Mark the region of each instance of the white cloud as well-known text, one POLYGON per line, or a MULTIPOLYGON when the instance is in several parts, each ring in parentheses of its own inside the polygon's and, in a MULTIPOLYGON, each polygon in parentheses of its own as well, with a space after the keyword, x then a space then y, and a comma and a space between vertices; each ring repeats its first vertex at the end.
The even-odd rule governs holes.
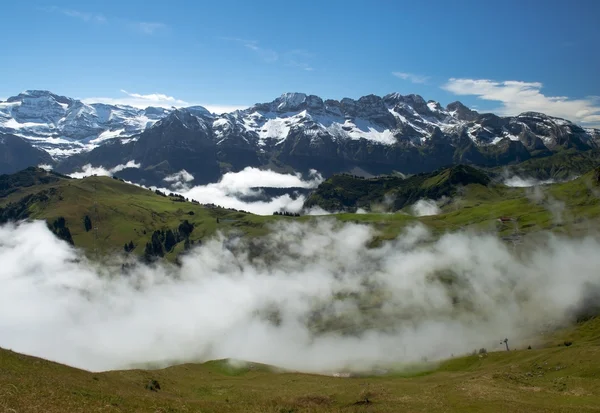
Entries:
POLYGON ((229 113, 233 112, 237 110, 242 110, 246 109, 251 106, 249 105, 229 105, 209 104, 203 104, 199 105, 202 106, 208 110, 212 113, 217 114, 229 113))
POLYGON ((73 178, 80 179, 87 177, 95 175, 100 176, 112 176, 116 173, 121 171, 127 168, 140 168, 141 164, 137 163, 134 161, 129 161, 125 164, 120 164, 110 169, 107 169, 101 166, 97 167, 93 167, 90 163, 83 166, 81 172, 75 172, 68 175, 73 178))
POLYGON ((41 164, 37 167, 43 169, 47 171, 51 171, 53 170, 53 166, 48 164, 41 164))
POLYGON ((314 69, 311 64, 306 62, 314 58, 313 54, 308 52, 304 50, 292 50, 283 54, 283 59, 286 66, 294 67, 306 71, 313 71, 314 69))
POLYGON ((48 12, 62 14, 66 16, 81 20, 88 23, 108 23, 108 22, 132 29, 146 35, 151 35, 157 32, 166 30, 169 26, 160 22, 148 22, 123 19, 111 17, 110 19, 101 14, 72 9, 68 9, 52 6, 53 7, 41 8, 38 9, 48 12))
POLYGON ((543 85, 539 82, 505 81, 496 81, 484 79, 469 79, 451 78, 442 88, 458 95, 473 95, 485 100, 501 102, 502 106, 497 111, 504 115, 516 115, 528 111, 541 112, 549 115, 567 119, 590 126, 595 125, 600 125, 600 105, 597 99, 590 97, 583 99, 573 99, 563 96, 545 96, 541 91, 543 85))
POLYGON ((273 62, 278 61, 279 57, 278 53, 271 49, 259 47, 257 42, 244 42, 244 46, 258 54, 259 56, 267 62, 273 62))
POLYGON ((86 22, 90 22, 105 23, 106 19, 103 15, 99 14, 92 13, 79 11, 70 9, 61 9, 60 12, 67 16, 77 18, 82 20, 86 22))
POLYGON ((194 176, 185 170, 182 170, 177 173, 168 176, 164 178, 164 181, 168 182, 174 190, 187 191, 191 188, 187 185, 194 180, 194 176))
POLYGON ((122 276, 121 260, 109 257, 99 265, 88 261, 66 243, 55 238, 43 222, 0 226, 0 332, 0 347, 95 371, 128 368, 140 363, 157 362, 166 365, 229 358, 276 365, 288 369, 329 374, 344 369, 387 368, 421 361, 425 357, 436 360, 482 348, 502 350, 501 338, 508 337, 510 347, 525 348, 538 331, 570 321, 586 300, 598 300, 599 240, 588 238, 576 240, 549 235, 544 243, 537 243, 515 252, 495 237, 453 232, 433 241, 423 227, 410 228, 395 240, 373 248, 368 247, 376 234, 371 227, 355 224, 336 225, 333 220, 325 218, 312 223, 280 222, 265 239, 226 238, 206 239, 176 266, 163 263, 150 267, 139 264, 128 270, 128 276, 122 276), (346 329, 331 329, 321 335, 310 321, 316 313, 323 317, 322 325, 343 325, 346 329), (456 276, 460 289, 436 279, 435 274, 456 276), (268 255, 268 260, 249 259, 256 250, 268 255), (374 295, 382 299, 365 308, 374 295), (269 319, 268 314, 277 314, 278 324, 269 319))
POLYGON ((82 11, 78 10, 61 8, 54 6, 50 7, 43 7, 38 9, 46 12, 57 13, 63 14, 63 15, 81 20, 85 22, 102 23, 106 23, 107 21, 106 17, 101 14, 82 11))
POLYGON ((224 37, 220 39, 239 43, 256 54, 268 63, 280 62, 286 66, 297 68, 306 71, 312 71, 315 69, 307 61, 313 58, 313 54, 301 49, 292 50, 281 52, 276 51, 272 49, 261 46, 258 41, 232 37, 224 37))
POLYGON ((531 187, 555 183, 556 181, 552 179, 546 180, 541 181, 536 179, 530 178, 526 178, 520 177, 516 175, 506 179, 503 183, 507 186, 512 187, 531 187))
POLYGON ((242 45, 246 48, 252 51, 262 58, 265 62, 270 63, 274 62, 279 60, 279 53, 271 49, 260 46, 258 41, 246 39, 231 37, 223 37, 222 40, 224 40, 236 42, 242 45))
POLYGON ((309 208, 303 211, 304 215, 315 216, 320 216, 331 215, 332 213, 328 211, 317 205, 309 208))
MULTIPOLYGON (((122 89, 121 91, 125 96, 116 98, 108 97, 93 97, 81 99, 85 104, 100 103, 115 105, 125 105, 144 109, 150 106, 155 107, 169 108, 174 107, 180 108, 197 105, 165 94, 157 93, 146 94, 132 93, 122 89)), ((208 104, 198 104, 211 112, 216 114, 227 113, 247 108, 250 105, 230 105, 208 104)))
POLYGON ((411 206, 411 210, 414 216, 425 216, 438 215, 441 211, 436 201, 428 199, 421 199, 411 206))
POLYGON ((301 212, 305 200, 304 196, 293 197, 288 194, 265 199, 262 192, 252 188, 262 187, 267 188, 315 188, 324 180, 318 172, 312 170, 308 179, 303 179, 301 174, 282 174, 269 170, 262 170, 251 167, 247 167, 241 171, 225 173, 219 182, 189 188, 188 183, 193 180, 193 176, 185 171, 167 177, 168 182, 172 183, 170 190, 176 191, 187 198, 193 199, 203 204, 213 204, 227 208, 242 210, 261 215, 270 215, 277 211, 301 212))
POLYGON ((144 34, 150 35, 155 33, 158 31, 164 30, 168 27, 165 23, 151 22, 132 22, 132 27, 138 31, 144 34))
POLYGON ((427 83, 427 82, 430 78, 431 77, 427 76, 415 74, 404 72, 392 72, 393 75, 401 79, 410 81, 410 82, 418 84, 422 84, 427 83))

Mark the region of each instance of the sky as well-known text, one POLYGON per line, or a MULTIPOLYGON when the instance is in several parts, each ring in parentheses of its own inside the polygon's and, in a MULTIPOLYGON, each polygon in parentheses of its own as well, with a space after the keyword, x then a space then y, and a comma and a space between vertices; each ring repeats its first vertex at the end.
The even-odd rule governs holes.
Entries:
POLYGON ((138 0, 7 2, 1 7, 0 24, 6 34, 0 68, 0 99, 28 89, 45 89, 89 102, 98 101, 147 106, 185 106, 199 103, 218 113, 270 101, 285 92, 302 92, 332 99, 355 98, 369 94, 416 93, 444 104, 459 100, 476 110, 510 114, 533 110, 567 118, 584 125, 600 126, 600 55, 598 51, 600 2, 593 0, 566 1, 534 0, 487 2, 465 0, 428 2, 335 0, 294 3, 266 0, 255 2, 223 0, 218 2, 173 0, 168 2, 150 2, 138 0))

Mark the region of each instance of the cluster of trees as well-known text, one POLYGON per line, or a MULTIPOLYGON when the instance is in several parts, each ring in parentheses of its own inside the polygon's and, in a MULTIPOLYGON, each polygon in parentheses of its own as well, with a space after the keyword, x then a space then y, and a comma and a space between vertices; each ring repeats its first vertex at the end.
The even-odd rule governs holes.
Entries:
POLYGON ((74 245, 74 240, 73 242, 72 236, 69 229, 66 224, 66 221, 64 217, 60 216, 53 223, 48 225, 49 229, 59 238, 67 242, 72 245, 74 245))
POLYGON ((84 227, 86 232, 89 232, 92 228, 92 222, 88 215, 87 214, 84 218, 84 227))
POLYGON ((157 189, 153 191, 154 193, 160 196, 165 197, 175 198, 174 201, 177 202, 190 202, 194 203, 199 204, 199 202, 192 199, 187 198, 180 194, 172 193, 173 192, 169 193, 168 194, 157 189))
POLYGON ((12 221, 17 221, 25 219, 29 217, 29 208, 33 205, 39 203, 44 203, 49 201, 51 196, 56 195, 57 191, 54 187, 37 193, 28 195, 22 198, 17 202, 12 202, 2 209, 0 206, 0 224, 12 221))
POLYGON ((146 243, 144 254, 144 259, 148 262, 154 261, 157 257, 163 257, 165 253, 172 251, 173 249, 179 242, 184 241, 184 247, 187 251, 194 243, 194 241, 190 241, 190 236, 195 226, 187 220, 183 220, 175 231, 170 229, 164 230, 158 230, 154 231, 151 237, 150 242, 146 243))
POLYGON ((296 217, 300 217, 300 214, 286 211, 277 211, 272 214, 274 215, 283 216, 296 217))
POLYGON ((123 248, 126 253, 130 253, 131 252, 135 249, 135 245, 134 245, 133 241, 128 242, 130 243, 125 243, 123 248))
POLYGON ((174 201, 177 202, 189 202, 189 199, 179 194, 171 193, 169 193, 169 197, 174 198, 175 198, 174 201))

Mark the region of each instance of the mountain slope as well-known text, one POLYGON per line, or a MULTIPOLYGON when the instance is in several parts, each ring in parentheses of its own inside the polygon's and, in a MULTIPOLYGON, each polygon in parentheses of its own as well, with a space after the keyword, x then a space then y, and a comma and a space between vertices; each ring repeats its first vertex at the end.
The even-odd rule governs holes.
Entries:
POLYGON ((235 231, 240 234, 262 234, 266 232, 266 223, 277 218, 273 216, 263 217, 243 212, 215 207, 206 207, 178 197, 171 197, 108 177, 90 177, 83 179, 74 179, 33 167, 12 175, 0 175, 0 223, 24 219, 43 219, 51 226, 62 217, 72 237, 75 246, 91 254, 95 249, 101 254, 123 254, 125 244, 132 242, 134 247, 132 254, 139 257, 144 257, 146 243, 151 243, 155 232, 173 231, 177 238, 174 248, 167 248, 162 240, 163 247, 162 254, 171 261, 184 251, 186 238, 191 244, 202 241, 220 231, 225 233, 235 231), (193 230, 179 227, 186 221, 193 226, 193 230), (86 215, 91 221, 91 225, 85 226, 86 215), (97 238, 92 227, 98 227, 97 238))
POLYGON ((32 165, 48 164, 52 164, 53 160, 47 152, 34 147, 28 142, 20 137, 9 134, 0 133, 0 174, 8 174, 13 173, 32 165))
POLYGON ((436 171, 432 173, 415 175, 408 178, 397 176, 391 176, 367 179, 349 175, 335 175, 324 182, 312 193, 305 203, 305 207, 309 208, 317 206, 329 211, 355 211, 358 207, 369 210, 376 205, 383 205, 388 211, 397 211, 424 198, 435 200, 444 197, 451 197, 457 194, 460 188, 472 185, 477 185, 485 187, 491 183, 490 178, 484 173, 467 165, 459 165, 454 167, 436 171))
POLYGON ((78 100, 41 90, 29 90, 9 98, 4 102, 0 102, 0 132, 9 133, 31 140, 35 145, 47 151, 55 157, 64 157, 83 151, 90 150, 108 140, 136 135, 166 115, 169 111, 164 109, 151 107, 140 109, 122 105, 110 105, 98 103, 86 104, 78 100))

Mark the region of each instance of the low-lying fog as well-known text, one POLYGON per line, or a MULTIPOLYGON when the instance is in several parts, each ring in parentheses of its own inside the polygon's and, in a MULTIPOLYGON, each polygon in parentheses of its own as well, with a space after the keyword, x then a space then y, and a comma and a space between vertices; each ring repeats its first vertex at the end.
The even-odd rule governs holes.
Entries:
MULTIPOLYGON (((161 190, 168 193, 173 192, 178 193, 189 199, 195 200, 203 204, 214 204, 226 208, 231 208, 245 211, 261 215, 270 215, 278 211, 298 212, 302 210, 306 197, 302 195, 285 194, 260 200, 261 190, 256 187, 273 188, 316 188, 324 179, 317 171, 313 170, 305 177, 298 173, 294 174, 284 174, 269 170, 263 170, 252 167, 247 167, 238 172, 229 172, 223 175, 219 182, 202 185, 193 186, 194 176, 185 170, 165 177, 164 186, 151 188, 161 190), (248 200, 254 197, 260 199, 248 200)), ((84 166, 81 171, 70 174, 71 177, 80 179, 90 175, 111 176, 127 168, 139 168, 140 164, 130 161, 128 163, 109 169, 102 167, 94 167, 90 164, 84 166)))
POLYGON ((0 347, 92 370, 120 369, 147 362, 175 363, 230 358, 260 362, 302 371, 325 372, 345 368, 360 368, 440 359, 482 348, 501 348, 500 340, 508 337, 510 345, 523 348, 532 343, 529 338, 545 326, 570 321, 600 282, 600 242, 594 238, 574 240, 548 235, 545 242, 517 253, 493 236, 453 233, 433 241, 424 226, 411 227, 395 240, 372 249, 366 248, 374 234, 373 229, 359 224, 334 225, 333 220, 325 219, 313 223, 281 222, 264 241, 216 238, 192 250, 179 267, 166 264, 151 266, 138 265, 124 274, 116 257, 98 265, 87 261, 79 252, 54 237, 42 222, 0 226, 0 347))

